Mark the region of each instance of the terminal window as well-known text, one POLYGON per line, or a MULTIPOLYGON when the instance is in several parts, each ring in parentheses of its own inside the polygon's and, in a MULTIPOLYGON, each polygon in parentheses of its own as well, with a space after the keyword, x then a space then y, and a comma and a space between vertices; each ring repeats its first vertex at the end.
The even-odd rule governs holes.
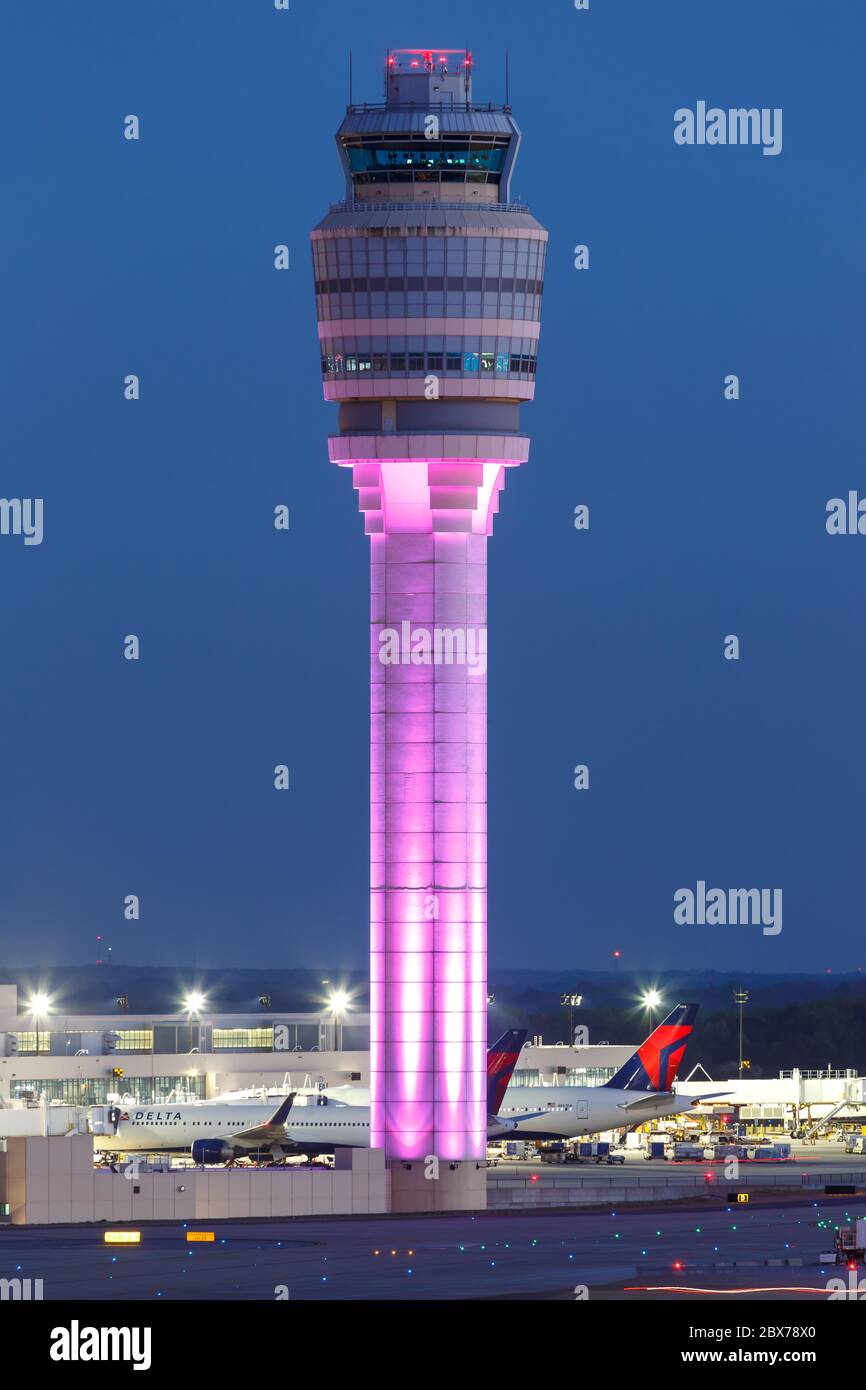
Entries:
POLYGON ((153 1029, 134 1029, 132 1030, 119 1030, 116 1034, 115 1052, 151 1052, 153 1048, 153 1029))
POLYGON ((56 1101, 72 1105, 100 1104, 106 1101, 109 1087, 107 1079, 97 1078, 67 1078, 50 1080, 40 1079, 16 1081, 14 1092, 17 1097, 29 1092, 35 1096, 43 1098, 46 1102, 56 1101))
POLYGON ((231 1029, 214 1027, 212 1037, 213 1050, 229 1050, 233 1051, 252 1050, 262 1050, 271 1051, 273 1047, 273 1026, 256 1028, 245 1028, 231 1029))
POLYGON ((589 1087, 605 1085, 615 1073, 615 1067, 587 1067, 585 1068, 571 1068, 567 1070, 564 1084, 589 1087))

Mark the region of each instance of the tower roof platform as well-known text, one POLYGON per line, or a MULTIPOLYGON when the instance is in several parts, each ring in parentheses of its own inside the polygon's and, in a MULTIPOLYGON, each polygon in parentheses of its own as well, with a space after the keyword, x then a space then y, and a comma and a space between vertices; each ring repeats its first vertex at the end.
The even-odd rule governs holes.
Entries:
POLYGON ((501 106, 475 107, 439 107, 430 102, 420 106, 365 105, 349 107, 337 133, 339 137, 349 135, 400 135, 416 133, 423 137, 430 110, 436 115, 442 135, 475 135, 509 137, 517 131, 516 123, 507 108, 501 106))
POLYGON ((535 219, 524 204, 514 203, 508 204, 464 201, 452 203, 418 199, 407 202, 339 202, 332 204, 328 213, 316 226, 315 232, 346 230, 400 229, 403 233, 410 226, 421 234, 434 230, 465 229, 473 235, 482 235, 486 232, 530 232, 546 240, 547 232, 535 219))

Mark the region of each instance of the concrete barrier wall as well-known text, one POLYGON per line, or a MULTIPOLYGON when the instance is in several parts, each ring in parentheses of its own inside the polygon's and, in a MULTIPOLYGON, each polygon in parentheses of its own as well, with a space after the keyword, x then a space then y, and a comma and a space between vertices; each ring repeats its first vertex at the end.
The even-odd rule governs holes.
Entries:
POLYGON ((489 1209, 526 1207, 684 1200, 705 1192, 716 1194, 730 1190, 753 1191, 760 1188, 815 1189, 822 1193, 825 1185, 851 1185, 861 1188, 866 1186, 865 1171, 822 1171, 804 1174, 797 1164, 769 1169, 743 1165, 738 1179, 728 1179, 718 1170, 711 1184, 706 1181, 703 1170, 699 1173, 676 1172, 641 1175, 629 1170, 624 1177, 622 1170, 611 1172, 545 1172, 534 1182, 530 1174, 501 1175, 494 1170, 489 1171, 487 1201, 489 1209))
POLYGON ((382 1151, 364 1149, 342 1150, 335 1169, 178 1169, 167 1172, 143 1172, 136 1176, 93 1167, 93 1142, 87 1135, 67 1138, 12 1138, 7 1143, 5 1195, 13 1224, 47 1224, 89 1222, 114 1223, 284 1217, 320 1215, 378 1214, 388 1210, 388 1182, 382 1151))

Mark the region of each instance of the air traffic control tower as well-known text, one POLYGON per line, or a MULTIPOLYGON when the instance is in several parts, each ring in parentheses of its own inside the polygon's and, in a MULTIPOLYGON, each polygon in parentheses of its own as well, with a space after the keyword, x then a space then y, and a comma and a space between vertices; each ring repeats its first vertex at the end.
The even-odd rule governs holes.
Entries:
MULTIPOLYGON (((339 406, 339 432, 329 438, 330 461, 350 471, 371 547, 371 1146, 383 1147, 391 1166, 394 1209, 483 1207, 487 1119, 486 1048, 487 823, 486 819, 487 545, 508 471, 528 458, 529 440, 521 431, 520 404, 533 398, 547 234, 523 204, 512 201, 511 182, 521 137, 509 106, 473 102, 473 59, 466 50, 395 50, 386 56, 383 103, 349 105, 336 137, 346 191, 311 234, 324 395, 339 406)), ((494 630, 506 641, 505 619, 494 630)))

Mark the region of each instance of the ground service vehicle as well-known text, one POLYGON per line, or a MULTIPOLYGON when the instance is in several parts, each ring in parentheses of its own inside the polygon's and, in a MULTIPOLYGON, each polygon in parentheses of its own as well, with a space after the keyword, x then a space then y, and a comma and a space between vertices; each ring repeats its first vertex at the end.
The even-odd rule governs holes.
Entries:
POLYGON ((850 1268, 855 1268, 863 1265, 866 1260, 866 1219, 859 1218, 853 1223, 840 1226, 834 1242, 837 1263, 844 1263, 850 1268))

